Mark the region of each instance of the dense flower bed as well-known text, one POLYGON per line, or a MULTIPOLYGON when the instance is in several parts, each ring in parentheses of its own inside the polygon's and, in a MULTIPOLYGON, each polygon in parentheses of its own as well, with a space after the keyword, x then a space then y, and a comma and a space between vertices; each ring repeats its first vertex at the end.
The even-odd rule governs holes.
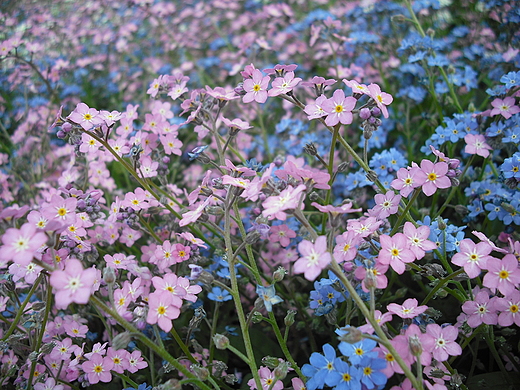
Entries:
POLYGON ((291 0, 275 3, 256 0, 161 1, 157 0, 57 2, 23 0, 0 5, 0 270, 0 385, 20 389, 180 389, 184 385, 204 389, 303 389, 372 390, 518 388, 519 378, 520 262, 520 10, 514 1, 363 1, 291 0))

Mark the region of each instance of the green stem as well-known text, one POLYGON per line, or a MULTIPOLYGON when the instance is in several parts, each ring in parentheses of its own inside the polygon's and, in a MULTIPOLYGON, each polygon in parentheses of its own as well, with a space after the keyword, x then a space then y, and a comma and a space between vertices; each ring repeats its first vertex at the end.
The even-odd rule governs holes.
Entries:
POLYGON ((401 357, 397 351, 393 346, 383 330, 363 301, 354 288, 351 283, 345 275, 337 262, 333 259, 329 266, 332 271, 340 280, 345 286, 356 305, 361 312, 372 326, 375 332, 380 339, 381 344, 383 344, 392 355, 403 371, 405 375, 412 383, 412 387, 418 390, 423 390, 423 385, 422 381, 418 380, 406 363, 401 357))
POLYGON ((169 363, 176 369, 186 376, 190 383, 198 383, 205 390, 210 390, 210 388, 195 377, 195 375, 191 372, 168 353, 165 349, 160 347, 147 337, 130 323, 123 318, 114 310, 110 308, 102 301, 94 295, 90 295, 90 301, 99 308, 114 319, 126 330, 132 333, 147 347, 156 354, 169 363))
POLYGON ((17 313, 10 327, 7 331, 2 338, 2 341, 5 341, 13 333, 17 326, 21 318, 25 311, 25 308, 29 302, 32 296, 38 287, 42 280, 45 275, 42 271, 35 281, 28 293, 26 298, 18 309, 17 313))
POLYGON ((275 333, 277 339, 284 355, 286 359, 290 362, 292 367, 300 378, 304 381, 306 381, 306 377, 302 373, 298 365, 293 358, 286 344, 279 328, 275 317, 272 312, 268 312, 270 321, 269 321, 275 333))
POLYGON ((249 333, 249 329, 242 305, 235 267, 235 263, 233 259, 233 249, 231 239, 231 219, 229 203, 232 195, 232 191, 228 191, 226 198, 225 212, 224 215, 225 232, 224 237, 225 245, 229 268, 232 294, 241 330, 247 357, 246 363, 247 362, 251 370, 257 389, 262 388, 261 381, 259 376, 254 353, 249 333))

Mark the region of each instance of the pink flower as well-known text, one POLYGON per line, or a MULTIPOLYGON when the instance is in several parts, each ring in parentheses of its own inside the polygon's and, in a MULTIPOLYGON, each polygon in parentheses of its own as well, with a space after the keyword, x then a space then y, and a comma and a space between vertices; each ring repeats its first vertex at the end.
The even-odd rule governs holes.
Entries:
POLYGON ((380 238, 381 248, 377 260, 383 264, 389 264, 398 274, 402 274, 405 270, 405 263, 409 263, 414 261, 415 257, 413 253, 409 248, 410 245, 405 235, 401 233, 398 233, 391 237, 387 235, 381 235, 380 238))
POLYGON ((367 237, 371 234, 377 230, 382 223, 382 221, 378 220, 374 217, 365 218, 364 217, 356 220, 348 220, 347 225, 347 231, 353 231, 362 237, 367 237))
MULTIPOLYGON (((387 313, 382 314, 380 310, 375 310, 374 313, 374 318, 378 324, 382 325, 387 322, 392 320, 392 314, 387 312, 387 313)), ((363 333, 373 334, 374 330, 371 324, 367 321, 367 323, 357 328, 363 333)))
POLYGON ((82 364, 82 368, 86 375, 90 384, 95 384, 101 381, 102 382, 107 383, 112 380, 112 376, 110 371, 113 367, 113 363, 111 359, 102 356, 98 354, 95 354, 87 361, 82 364))
POLYGON ((25 223, 20 229, 10 228, 6 230, 2 237, 2 243, 4 244, 0 249, 0 265, 6 264, 10 260, 21 266, 27 266, 32 260, 35 254, 35 252, 47 242, 47 237, 45 233, 38 231, 34 225, 30 223, 25 223))
POLYGON ((269 96, 277 96, 281 94, 286 94, 294 89, 299 83, 302 79, 298 77, 294 78, 295 74, 291 71, 286 73, 283 77, 277 77, 272 83, 272 89, 268 93, 269 96))
POLYGON ((65 386, 56 383, 55 379, 51 377, 48 377, 43 384, 42 382, 41 382, 34 384, 34 389, 37 390, 63 390, 65 386))
POLYGON ((520 284, 520 270, 518 267, 518 259, 512 254, 507 254, 502 260, 492 257, 488 258, 486 267, 488 271, 483 279, 483 285, 489 288, 494 293, 496 288, 505 296, 513 293, 520 284))
POLYGON ((353 96, 345 97, 343 90, 339 89, 333 93, 333 95, 331 98, 323 102, 322 107, 324 111, 328 114, 327 118, 325 119, 325 123, 329 126, 334 126, 339 123, 346 124, 351 124, 353 120, 353 116, 352 111, 355 108, 357 101, 353 96))
POLYGON ((210 196, 203 201, 199 203, 198 204, 196 208, 190 211, 183 214, 182 215, 183 218, 179 221, 179 225, 182 227, 187 225, 198 220, 198 219, 202 214, 205 208, 209 203, 211 200, 210 196))
POLYGON ((143 359, 141 355, 141 351, 137 350, 135 350, 127 357, 128 359, 128 363, 129 365, 127 369, 129 372, 134 373, 138 371, 140 369, 146 368, 148 366, 147 362, 143 359))
POLYGON ((272 226, 270 230, 270 234, 269 238, 271 242, 279 242, 282 247, 287 247, 290 243, 290 239, 296 237, 296 233, 292 230, 285 224, 278 225, 272 226))
POLYGON ((475 328, 484 323, 488 325, 496 325, 498 321, 497 309, 495 305, 497 301, 497 297, 489 298, 489 291, 485 289, 476 294, 474 301, 466 301, 462 306, 463 312, 467 314, 467 323, 471 328, 475 328))
POLYGON ((344 261, 350 261, 354 259, 357 253, 357 246, 362 242, 362 237, 355 232, 351 230, 336 237, 336 245, 334 249, 334 256, 337 262, 340 263, 344 261))
POLYGON ((491 104, 494 108, 491 110, 490 115, 493 116, 500 114, 505 118, 508 119, 513 115, 520 112, 520 107, 515 105, 516 102, 514 97, 508 96, 503 99, 495 98, 491 104))
POLYGON ((380 87, 376 84, 370 84, 367 88, 369 92, 369 96, 375 101, 377 106, 382 112, 384 117, 388 118, 389 114, 386 106, 393 102, 393 97, 389 94, 381 91, 380 87))
POLYGON ((475 154, 479 155, 483 157, 488 157, 490 153, 489 150, 492 150, 491 146, 488 145, 485 140, 485 137, 482 135, 467 134, 464 139, 467 144, 464 151, 469 154, 475 154))
POLYGON ((411 193, 414 189, 423 185, 426 179, 426 175, 421 171, 419 167, 415 166, 416 167, 400 168, 397 172, 397 178, 392 181, 391 186, 393 188, 400 191, 401 196, 406 197, 411 193))
POLYGON ((89 108, 85 103, 78 103, 75 109, 67 118, 69 120, 82 126, 83 129, 88 130, 97 125, 104 123, 104 119, 99 116, 99 111, 93 108, 89 108))
POLYGON ((127 359, 127 355, 129 355, 129 352, 123 349, 117 350, 111 347, 108 347, 106 358, 111 359, 113 363, 113 367, 112 370, 120 374, 124 373, 124 370, 128 369, 129 365, 127 359))
POLYGON ((510 294, 503 298, 498 298, 496 304, 496 309, 501 312, 498 318, 498 324, 501 326, 509 326, 514 323, 518 326, 520 326, 520 293, 517 289, 510 294))
POLYGON ((413 318, 425 312, 429 308, 426 305, 418 306, 418 301, 414 298, 409 298, 401 305, 394 303, 388 304, 387 308, 389 312, 395 314, 404 319, 409 318, 413 318))
POLYGON ((360 84, 355 80, 351 80, 343 79, 342 81, 349 87, 352 89, 353 94, 362 94, 369 95, 370 97, 370 92, 368 88, 365 84, 360 84))
POLYGON ((254 69, 252 73, 252 77, 245 80, 244 79, 243 88, 247 93, 243 97, 243 102, 246 103, 252 102, 253 100, 259 103, 263 103, 267 100, 268 96, 267 88, 270 80, 270 76, 263 76, 262 72, 258 69, 254 69))
POLYGON ((377 206, 374 206, 370 213, 371 216, 375 216, 379 219, 384 219, 393 214, 397 213, 399 205, 401 199, 401 195, 396 195, 395 192, 390 190, 385 193, 387 194, 376 194, 374 198, 377 206))
POLYGON ((176 263, 179 263, 188 260, 190 257, 191 248, 178 243, 179 244, 175 244, 175 246, 173 250, 172 255, 175 260, 176 263))
POLYGON ((316 239, 314 245, 311 241, 304 240, 298 244, 298 250, 302 256, 294 263, 294 273, 304 273, 305 278, 310 281, 314 281, 321 272, 331 261, 331 255, 327 250, 327 240, 325 236, 321 236, 316 239))
POLYGON ((354 274, 358 280, 362 280, 362 290, 369 293, 369 289, 366 285, 367 278, 367 274, 372 278, 373 278, 375 283, 374 287, 378 289, 385 289, 388 284, 388 280, 385 274, 388 270, 389 266, 388 264, 383 264, 376 262, 375 264, 367 267, 361 266, 356 268, 354 274))
POLYGON ((428 240, 430 233, 430 227, 423 225, 416 228, 412 223, 407 221, 404 225, 403 229, 403 233, 407 239, 410 245, 410 250, 413 252, 416 259, 422 259, 424 256, 426 251, 432 250, 437 248, 435 243, 428 240))
POLYGON ((302 194, 306 190, 306 186, 302 184, 295 188, 289 186, 277 196, 271 196, 264 201, 263 204, 264 209, 262 215, 270 219, 276 218, 284 221, 286 218, 285 210, 296 209, 300 205, 300 201, 303 197, 302 194))
POLYGON ((464 267, 464 270, 470 278, 475 278, 481 273, 482 269, 486 269, 488 259, 492 257, 488 255, 492 252, 492 247, 486 242, 481 242, 476 244, 470 239, 463 239, 460 243, 459 248, 459 252, 452 257, 452 263, 461 267, 464 267))
POLYGON ((175 134, 170 133, 170 134, 160 136, 160 141, 164 148, 164 152, 168 155, 173 154, 180 156, 182 153, 181 149, 180 149, 183 145, 183 143, 179 140, 175 134))
POLYGON ((157 323, 160 328, 166 332, 169 332, 172 328, 172 320, 178 318, 180 314, 180 308, 182 305, 182 299, 166 291, 156 291, 149 295, 149 309, 146 322, 153 325, 157 323))
POLYGON ((444 162, 440 162, 434 163, 429 160, 424 159, 420 162, 421 170, 426 176, 426 181, 422 186, 422 190, 425 195, 430 196, 434 194, 438 189, 449 188, 451 185, 451 181, 446 175, 448 168, 448 164, 444 162))
MULTIPOLYGON (((262 387, 262 390, 281 390, 285 387, 282 381, 275 378, 275 376, 268 367, 261 367, 258 371, 262 387)), ((254 379, 250 379, 247 384, 249 385, 250 389, 257 389, 256 384, 254 379)))
POLYGON ((94 268, 83 269, 81 262, 77 259, 71 258, 67 262, 63 271, 59 270, 53 271, 50 278, 50 285, 57 290, 55 294, 56 307, 59 309, 66 309, 70 303, 86 304, 89 300, 95 282, 98 278, 98 271, 94 268))
POLYGON ((227 126, 233 129, 243 130, 247 130, 248 129, 253 127, 249 125, 249 123, 238 118, 236 118, 232 120, 230 120, 224 117, 221 117, 222 122, 227 126))
POLYGON ((326 100, 327 102, 327 97, 324 95, 320 95, 313 103, 306 105, 305 109, 304 110, 307 115, 309 120, 322 117, 326 115, 327 115, 327 113, 323 108, 323 104, 326 100))
POLYGON ((64 225, 72 224, 76 221, 76 216, 75 212, 77 203, 77 198, 73 197, 69 197, 65 199, 58 195, 53 195, 51 199, 50 203, 43 205, 41 211, 44 217, 50 220, 56 220, 60 222, 64 225))
POLYGON ((443 327, 437 324, 428 324, 426 327, 426 335, 431 337, 425 337, 423 340, 423 344, 425 348, 433 353, 433 357, 439 362, 446 361, 449 356, 457 356, 462 354, 462 347, 454 341, 458 338, 458 329, 454 326, 451 325, 443 327))

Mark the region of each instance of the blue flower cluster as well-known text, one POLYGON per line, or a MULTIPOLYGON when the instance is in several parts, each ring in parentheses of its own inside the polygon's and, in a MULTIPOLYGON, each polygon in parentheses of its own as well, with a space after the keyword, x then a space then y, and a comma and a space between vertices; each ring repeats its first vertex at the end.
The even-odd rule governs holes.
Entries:
MULTIPOLYGON (((322 389, 325 385, 337 390, 360 390, 363 388, 369 390, 382 387, 387 383, 387 376, 382 372, 386 367, 386 361, 378 357, 378 352, 375 350, 376 342, 370 339, 363 339, 355 343, 348 343, 342 340, 338 347, 343 356, 337 357, 335 348, 328 344, 323 345, 323 354, 314 351, 310 358, 310 364, 305 364, 302 368, 302 373, 309 378, 306 385, 308 390, 322 389)), ((337 333, 341 335, 346 332, 340 329, 337 333)))

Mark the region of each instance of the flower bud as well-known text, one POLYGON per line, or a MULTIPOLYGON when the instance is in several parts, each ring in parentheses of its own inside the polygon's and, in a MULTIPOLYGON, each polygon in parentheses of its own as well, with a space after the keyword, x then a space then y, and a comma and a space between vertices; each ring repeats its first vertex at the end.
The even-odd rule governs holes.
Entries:
POLYGON ((366 120, 370 118, 371 116, 371 112, 369 108, 365 107, 359 111, 359 117, 362 119, 366 120))
POLYGON ((117 350, 126 348, 131 340, 132 336, 130 332, 122 332, 115 336, 112 341, 112 347, 117 350))
POLYGON ((366 176, 369 181, 374 182, 377 180, 378 176, 376 172, 372 170, 369 170, 369 172, 367 172, 366 176))
MULTIPOLYGON (((256 311, 252 314, 252 322, 256 324, 257 323, 259 323, 263 321, 263 316, 260 312, 256 311)), ((262 302, 263 304, 263 301, 262 302)))
POLYGON ((276 379, 281 380, 285 379, 289 370, 289 364, 287 361, 283 361, 279 363, 279 364, 273 371, 273 373, 276 379))
POLYGON ((230 343, 228 338, 226 336, 217 333, 213 336, 213 340, 216 348, 222 350, 227 349, 230 343))
POLYGON ((240 96, 244 96, 247 92, 245 91, 243 87, 243 83, 241 81, 234 89, 235 93, 240 96))
POLYGON ((36 302, 32 304, 31 309, 34 311, 38 311, 44 309, 46 304, 43 302, 36 302))
POLYGON ((340 337, 338 337, 339 340, 350 344, 354 344, 362 340, 363 338, 362 332, 357 328, 352 326, 345 326, 347 327, 340 328, 341 334, 342 333, 340 337))
POLYGON ((260 232, 256 230, 253 230, 248 233, 247 234, 245 240, 246 244, 252 245, 259 241, 261 237, 261 233, 260 232))
POLYGON ((41 348, 40 349, 40 353, 45 354, 50 354, 55 346, 56 346, 56 342, 53 341, 48 343, 43 344, 41 348))
POLYGON ((297 312, 296 310, 288 310, 286 315, 284 319, 284 324, 289 327, 293 325, 295 321, 295 319, 294 319, 297 312))
POLYGON ((270 356, 266 356, 262 358, 262 364, 271 369, 278 367, 278 366, 280 363, 280 362, 279 358, 274 357, 270 356))
POLYGON ((279 266, 275 272, 273 274, 273 281, 275 282, 279 282, 283 280, 287 272, 286 269, 281 266, 279 266))
POLYGON ((314 143, 308 143, 304 146, 303 150, 305 154, 306 153, 312 156, 317 156, 318 154, 317 148, 316 147, 314 143))
POLYGON ((339 172, 343 172, 347 170, 349 166, 349 163, 345 162, 343 162, 339 164, 337 170, 339 172))
POLYGON ((415 357, 419 357, 422 353, 423 349, 422 348, 422 344, 418 336, 417 335, 413 335, 408 338, 408 342, 409 348, 411 352, 415 357))
POLYGON ((114 268, 110 267, 105 267, 103 271, 103 279, 108 285, 112 285, 115 281, 116 280, 116 276, 114 268))
POLYGON ((190 367, 190 368, 194 373, 197 377, 199 379, 202 381, 204 381, 208 379, 209 375, 209 370, 205 367, 204 367, 199 364, 192 364, 190 367))

